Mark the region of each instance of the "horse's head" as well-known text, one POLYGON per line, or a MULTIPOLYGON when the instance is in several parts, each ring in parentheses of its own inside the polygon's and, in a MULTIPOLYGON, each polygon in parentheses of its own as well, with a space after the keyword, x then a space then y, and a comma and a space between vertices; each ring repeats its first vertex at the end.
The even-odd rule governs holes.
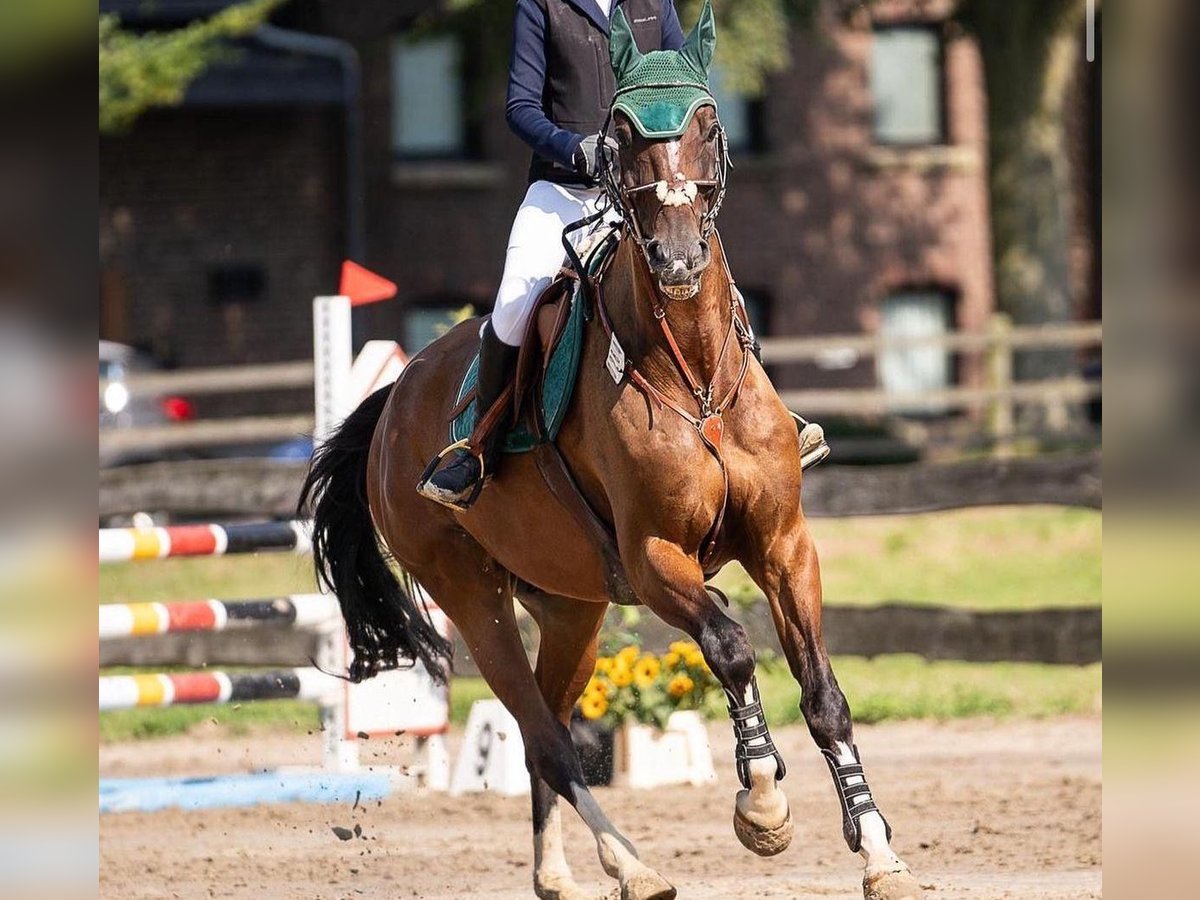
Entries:
POLYGON ((706 1, 698 22, 680 51, 639 52, 621 8, 614 10, 611 31, 612 62, 618 85, 612 108, 612 130, 618 144, 619 171, 609 171, 606 188, 628 223, 663 294, 673 299, 686 299, 698 293, 700 276, 711 260, 709 240, 725 188, 726 142, 706 76, 715 46, 715 27, 710 4, 706 1))

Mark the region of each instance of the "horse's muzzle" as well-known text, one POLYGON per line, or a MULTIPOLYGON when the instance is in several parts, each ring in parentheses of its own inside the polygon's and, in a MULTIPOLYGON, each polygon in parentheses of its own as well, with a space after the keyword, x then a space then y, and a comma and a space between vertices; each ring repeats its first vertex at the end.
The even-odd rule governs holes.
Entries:
POLYGON ((686 253, 670 253, 662 242, 651 240, 647 246, 647 257, 652 271, 658 281, 660 290, 669 298, 679 300, 689 299, 698 293, 700 277, 711 261, 711 251, 707 241, 698 238, 686 253))

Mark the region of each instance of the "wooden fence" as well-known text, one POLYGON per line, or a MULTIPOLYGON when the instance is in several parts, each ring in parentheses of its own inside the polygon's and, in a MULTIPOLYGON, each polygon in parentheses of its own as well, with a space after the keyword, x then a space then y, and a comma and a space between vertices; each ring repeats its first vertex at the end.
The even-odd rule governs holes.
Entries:
MULTIPOLYGON (((1032 404, 1047 408, 1051 422, 1064 420, 1067 407, 1099 397, 1100 383, 1076 377, 1028 382, 1013 381, 1013 356, 1021 351, 1054 349, 1076 351, 1101 345, 1102 325, 1096 322, 1011 327, 1005 316, 996 315, 985 332, 950 332, 938 335, 886 338, 875 333, 765 338, 761 343, 766 364, 814 362, 833 354, 850 353, 857 359, 899 350, 937 348, 949 353, 973 353, 986 355, 987 384, 979 386, 963 385, 901 394, 878 388, 839 388, 782 391, 781 397, 789 407, 815 415, 879 416, 932 407, 950 410, 985 409, 989 432, 1000 445, 1013 438, 1016 406, 1032 404)), ((138 427, 101 433, 101 451, 111 455, 287 440, 313 431, 312 415, 266 415, 138 427)), ((146 396, 177 394, 182 396, 311 388, 314 379, 312 361, 292 362, 131 374, 126 384, 132 394, 146 396)))

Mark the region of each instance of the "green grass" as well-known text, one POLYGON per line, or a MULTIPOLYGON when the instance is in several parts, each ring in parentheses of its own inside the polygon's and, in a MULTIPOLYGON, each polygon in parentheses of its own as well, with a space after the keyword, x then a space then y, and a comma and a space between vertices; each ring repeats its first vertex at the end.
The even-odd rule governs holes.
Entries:
POLYGON ((158 709, 136 709, 109 711, 100 714, 100 738, 103 743, 159 737, 183 733, 203 722, 213 721, 231 734, 247 734, 256 730, 315 731, 320 727, 317 704, 289 699, 248 703, 237 708, 232 705, 197 705, 175 706, 158 709))
MULTIPOLYGON (((972 663, 957 661, 927 661, 914 655, 898 654, 874 658, 840 657, 833 660, 834 671, 850 705, 855 721, 863 723, 911 719, 952 719, 979 716, 1038 718, 1055 715, 1093 712, 1098 708, 1103 670, 1099 664, 1081 667, 1025 663, 972 663)), ((779 725, 799 721, 799 688, 782 664, 774 662, 759 665, 759 686, 768 720, 779 725)))
MULTIPOLYGON (((1097 512, 1056 508, 995 508, 899 517, 811 521, 821 559, 827 604, 869 604, 892 600, 992 609, 1015 609, 1100 603, 1101 516, 1097 512)), ((975 664, 949 661, 929 662, 902 654, 874 659, 840 658, 834 666, 858 722, 976 716, 1042 716, 1093 710, 1100 695, 1100 666, 1082 668, 1024 664, 975 664)), ((310 591, 314 589, 311 560, 284 553, 236 557, 168 560, 100 567, 99 594, 102 603, 202 598, 251 598, 310 591)), ((296 701, 272 701, 233 706, 201 706, 107 712, 100 715, 101 740, 116 741, 180 733, 212 718, 235 734, 259 728, 306 731, 318 728, 316 706, 296 701)), ((779 663, 760 664, 760 685, 771 722, 781 724, 798 721, 798 687, 779 663)), ((451 693, 451 721, 462 725, 472 702, 492 694, 479 678, 456 678, 451 693)), ((758 592, 738 568, 731 565, 718 581, 736 597, 749 598, 758 592)))
MULTIPOLYGON (((824 600, 827 605, 870 605, 892 600, 990 610, 1099 605, 1101 598, 1102 517, 1098 511, 1051 507, 1002 507, 891 517, 809 520, 821 562, 824 600)), ((759 591, 739 567, 731 564, 715 582, 735 598, 745 602, 759 591)))

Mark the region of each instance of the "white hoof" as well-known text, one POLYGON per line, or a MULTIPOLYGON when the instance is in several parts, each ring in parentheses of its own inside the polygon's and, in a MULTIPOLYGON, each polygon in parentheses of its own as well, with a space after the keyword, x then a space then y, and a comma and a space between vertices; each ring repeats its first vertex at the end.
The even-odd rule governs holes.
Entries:
POLYGON ((733 831, 746 849, 763 857, 773 857, 777 853, 782 853, 791 845, 794 829, 792 825, 792 810, 784 808, 784 821, 773 823, 764 822, 750 811, 749 815, 742 811, 742 804, 733 805, 733 831))
POLYGON ((551 873, 553 874, 535 874, 534 881, 534 891, 539 900, 593 900, 592 895, 582 890, 569 874, 551 873))
POLYGON ((621 883, 621 900, 673 900, 677 893, 675 888, 660 875, 649 868, 645 868, 629 877, 626 881, 621 883))
POLYGON ((925 893, 908 868, 902 862, 899 869, 868 874, 864 877, 863 888, 864 900, 923 900, 925 893))

